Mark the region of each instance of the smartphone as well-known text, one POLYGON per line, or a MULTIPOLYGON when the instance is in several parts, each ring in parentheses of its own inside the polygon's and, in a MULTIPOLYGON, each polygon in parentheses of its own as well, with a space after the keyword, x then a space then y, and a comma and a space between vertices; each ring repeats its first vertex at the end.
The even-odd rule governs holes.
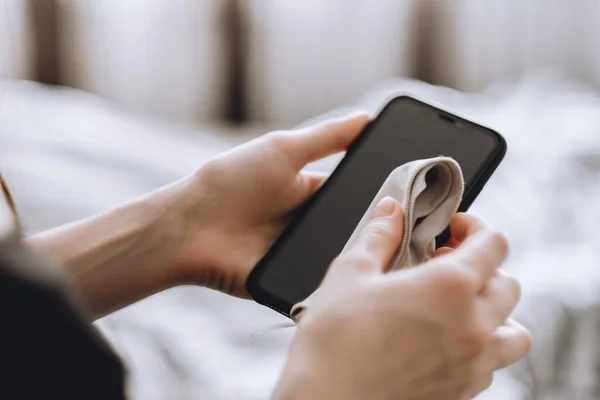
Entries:
MULTIPOLYGON (((465 190, 459 211, 466 211, 478 195, 505 155, 507 146, 502 136, 497 132, 410 96, 399 96, 389 101, 374 120, 370 122, 353 142, 335 170, 315 194, 297 211, 289 225, 251 273, 247 282, 247 289, 255 301, 288 316, 293 305, 309 296, 320 284, 331 262, 340 253, 386 178, 397 167, 413 160, 430 158, 442 155, 454 158, 462 168, 465 181, 465 190)), ((447 231, 437 238, 438 247, 449 236, 447 231)))

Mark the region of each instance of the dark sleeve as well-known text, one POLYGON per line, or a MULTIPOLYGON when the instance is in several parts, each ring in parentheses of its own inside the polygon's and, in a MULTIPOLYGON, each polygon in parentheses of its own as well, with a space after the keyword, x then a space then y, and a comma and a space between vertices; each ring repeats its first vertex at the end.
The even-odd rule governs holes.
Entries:
POLYGON ((52 263, 41 259, 26 248, 17 237, 0 241, 0 368, 1 374, 0 399, 125 399, 124 368, 118 357, 114 354, 99 334, 87 321, 65 289, 59 271, 52 263))

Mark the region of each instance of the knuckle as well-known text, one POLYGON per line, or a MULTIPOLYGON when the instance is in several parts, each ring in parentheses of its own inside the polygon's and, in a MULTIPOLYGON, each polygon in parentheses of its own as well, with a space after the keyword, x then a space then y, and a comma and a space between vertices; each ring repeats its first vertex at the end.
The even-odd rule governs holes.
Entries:
POLYGON ((275 148, 283 150, 287 149, 290 145, 290 136, 288 131, 279 130, 281 131, 273 131, 267 134, 265 138, 275 148))
POLYGON ((519 335, 505 343, 504 348, 497 353, 497 368, 499 369, 507 367, 526 357, 531 349, 532 342, 531 333, 524 328, 519 335))
POLYGON ((348 258, 348 252, 345 252, 338 255, 333 259, 331 263, 331 267, 332 267, 346 263, 348 258))
POLYGON ((352 258, 352 251, 346 251, 336 256, 332 262, 332 265, 345 264, 347 264, 352 258))
POLYGON ((518 280, 512 276, 508 274, 501 268, 497 270, 497 275, 494 279, 494 281, 498 287, 499 292, 508 299, 514 304, 516 305, 521 297, 521 286, 518 280))
POLYGON ((367 271, 371 270, 373 266, 374 260, 363 251, 351 251, 338 256, 333 263, 337 268, 352 269, 358 271, 367 271))
POLYGON ((368 226, 368 234, 377 236, 388 237, 393 235, 393 229, 391 225, 387 221, 381 220, 370 221, 370 223, 368 226))
POLYGON ((495 231, 494 231, 490 233, 490 239, 494 246, 498 248, 502 255, 505 257, 508 255, 509 249, 509 244, 507 239, 502 233, 495 231))
POLYGON ((205 163, 198 169, 194 175, 194 179, 200 182, 195 182, 202 185, 213 190, 222 186, 222 181, 223 171, 227 171, 227 162, 222 156, 218 156, 211 159, 205 163))
POLYGON ((330 264, 328 271, 329 274, 343 268, 347 263, 347 258, 346 254, 343 253, 334 258, 330 264))
POLYGON ((507 280, 507 285, 509 289, 513 295, 514 302, 518 302, 521 296, 521 290, 522 292, 521 286, 517 279, 511 276, 505 276, 506 282, 507 280))
POLYGON ((356 270, 360 272, 364 272, 372 270, 374 262, 374 260, 370 257, 364 254, 360 254, 360 255, 355 256, 351 262, 350 263, 352 267, 356 270))
POLYGON ((349 265, 353 262, 353 252, 346 252, 337 256, 332 262, 330 266, 330 270, 341 269, 347 269, 349 265))
POLYGON ((500 351, 495 354, 494 367, 496 370, 504 368, 514 363, 515 362, 514 357, 515 356, 510 355, 503 351, 500 351))
POLYGON ((459 267, 459 265, 455 265, 453 266, 449 266, 438 273, 436 277, 443 295, 448 297, 459 298, 473 293, 476 283, 474 277, 466 271, 459 267))
POLYGON ((461 355, 462 356, 467 359, 473 359, 477 357, 483 353, 487 347, 490 339, 490 334, 480 327, 476 327, 468 330, 463 334, 460 340, 459 347, 461 355))

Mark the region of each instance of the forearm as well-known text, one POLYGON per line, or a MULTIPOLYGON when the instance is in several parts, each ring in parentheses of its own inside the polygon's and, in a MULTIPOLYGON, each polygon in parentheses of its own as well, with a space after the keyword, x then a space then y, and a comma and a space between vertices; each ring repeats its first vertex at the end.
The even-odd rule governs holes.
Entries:
POLYGON ((74 292, 81 299, 94 318, 98 318, 145 297, 174 285, 176 280, 170 273, 170 267, 178 242, 178 223, 175 216, 169 213, 170 196, 178 188, 169 187, 105 213, 27 238, 28 243, 37 250, 56 258, 64 267, 74 292))

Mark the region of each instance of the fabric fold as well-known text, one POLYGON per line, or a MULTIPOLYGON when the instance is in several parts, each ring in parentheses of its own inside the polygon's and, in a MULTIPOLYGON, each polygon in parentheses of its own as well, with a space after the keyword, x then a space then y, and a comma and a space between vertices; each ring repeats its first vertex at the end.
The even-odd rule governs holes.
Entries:
MULTIPOLYGON (((402 205, 405 213, 405 229, 404 236, 392 261, 387 270, 394 270, 415 267, 430 259, 435 251, 435 238, 447 228, 453 215, 457 212, 463 196, 464 188, 464 180, 460 166, 453 158, 441 156, 435 158, 413 161, 394 169, 389 175, 378 192, 348 241, 343 251, 353 246, 380 200, 387 196, 392 197, 402 205)), ((295 323, 299 322, 301 318, 309 309, 317 290, 307 298, 294 306, 291 311, 290 316, 295 323)))

